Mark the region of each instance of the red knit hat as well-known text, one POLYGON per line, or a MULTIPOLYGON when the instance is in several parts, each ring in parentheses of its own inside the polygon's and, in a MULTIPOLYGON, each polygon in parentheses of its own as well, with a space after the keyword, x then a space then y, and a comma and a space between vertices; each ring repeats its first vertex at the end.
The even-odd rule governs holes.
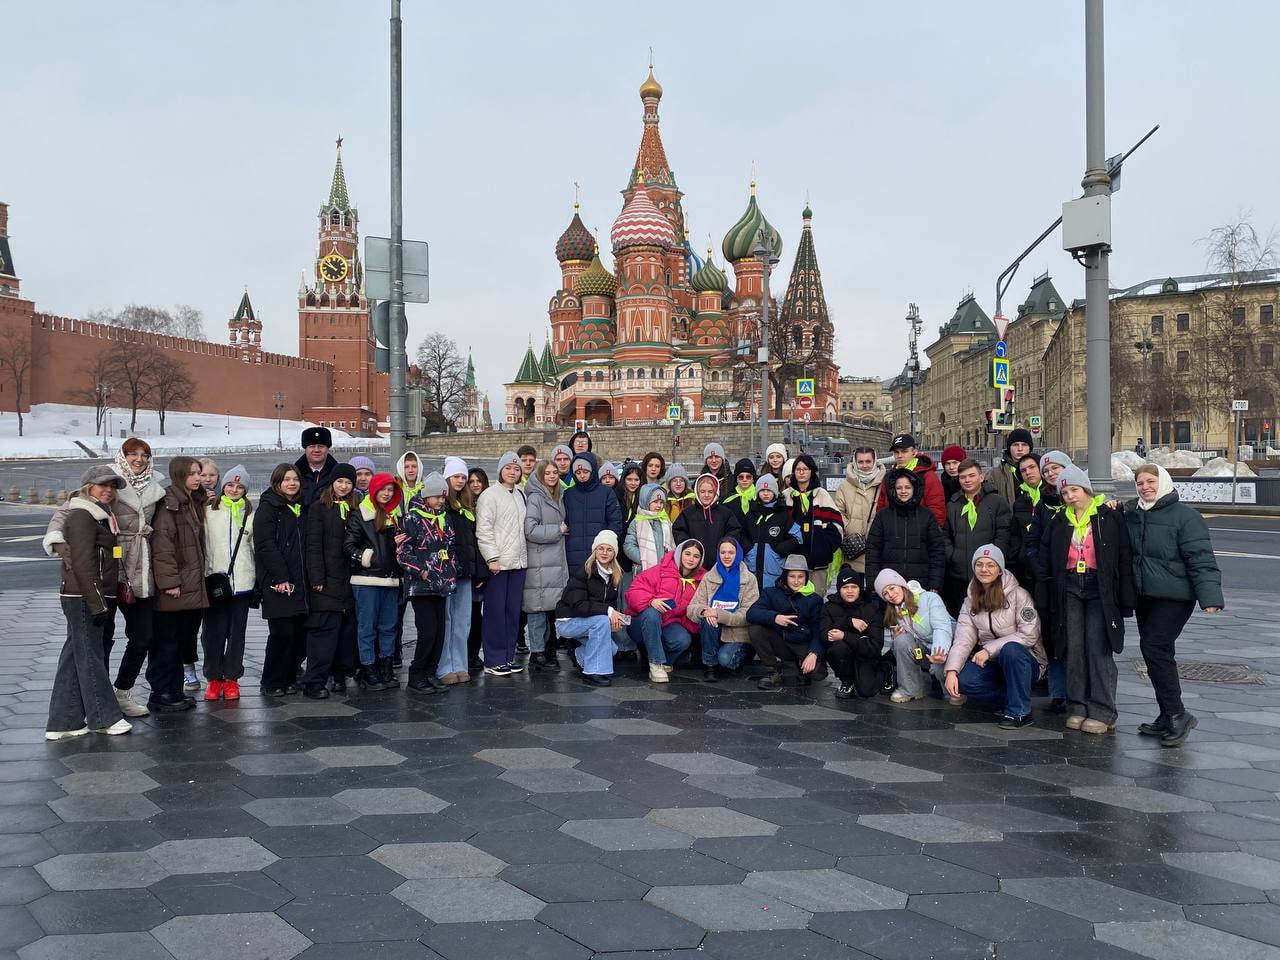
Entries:
POLYGON ((946 447, 942 452, 940 458, 940 462, 944 464, 950 460, 963 461, 969 457, 963 447, 953 444, 946 447))

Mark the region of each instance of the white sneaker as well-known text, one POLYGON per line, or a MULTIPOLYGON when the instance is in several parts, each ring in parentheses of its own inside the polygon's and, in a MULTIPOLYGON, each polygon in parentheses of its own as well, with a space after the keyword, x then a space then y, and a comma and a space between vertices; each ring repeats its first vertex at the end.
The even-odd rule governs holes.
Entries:
POLYGON ((194 670, 194 664, 191 669, 184 669, 184 691, 196 691, 201 689, 201 683, 194 670))
POLYGON ((661 664, 662 669, 665 671, 669 677, 673 671, 673 664, 661 664))
POLYGON ((117 702, 123 714, 127 717, 144 717, 149 715, 150 711, 145 705, 140 704, 133 700, 131 690, 123 690, 116 688, 115 693, 117 702))
POLYGON ((49 741, 60 741, 86 735, 89 731, 89 727, 85 726, 78 729, 63 731, 46 731, 45 735, 45 739, 49 741))
POLYGON ((132 725, 126 720, 122 718, 107 728, 97 728, 92 732, 101 734, 115 736, 129 733, 132 729, 132 725))
POLYGON ((923 699, 923 696, 912 695, 899 688, 894 690, 890 697, 891 702, 900 704, 909 702, 915 700, 923 699))
POLYGON ((656 683, 670 683, 667 671, 662 664, 649 663, 649 681, 656 683))

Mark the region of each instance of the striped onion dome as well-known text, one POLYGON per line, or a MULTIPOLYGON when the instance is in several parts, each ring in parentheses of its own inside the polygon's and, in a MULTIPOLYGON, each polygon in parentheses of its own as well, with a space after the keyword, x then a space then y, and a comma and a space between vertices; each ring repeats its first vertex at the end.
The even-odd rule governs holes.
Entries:
POLYGON ((692 288, 698 292, 722 292, 728 289, 728 285, 725 274, 714 263, 711 259, 710 250, 708 250, 708 256, 702 267, 694 273, 689 282, 692 288))
POLYGON ((613 224, 610 235, 613 250, 615 254, 627 248, 637 246, 655 246, 671 248, 677 245, 676 233, 670 221, 649 198, 643 186, 638 185, 632 197, 613 224))
POLYGON ((755 185, 752 181, 749 203, 745 212, 736 224, 726 233, 722 245, 722 252, 728 262, 736 262, 753 257, 757 242, 757 235, 763 229, 770 238, 775 255, 780 255, 782 248, 782 240, 780 235, 764 217, 758 206, 755 194, 755 185))
POLYGON ((575 205, 575 212, 569 225, 557 241, 555 249, 557 260, 562 263, 573 260, 585 261, 590 259, 595 245, 595 240, 582 221, 575 205))
POLYGON ((618 283, 617 278, 604 267, 601 261, 597 250, 588 268, 579 275, 573 284, 573 292, 580 298, 588 296, 598 296, 611 297, 615 295, 618 283))

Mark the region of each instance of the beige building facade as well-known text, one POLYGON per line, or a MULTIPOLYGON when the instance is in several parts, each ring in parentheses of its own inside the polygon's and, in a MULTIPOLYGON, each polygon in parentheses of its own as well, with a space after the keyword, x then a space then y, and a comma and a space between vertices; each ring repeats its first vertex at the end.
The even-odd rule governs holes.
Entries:
POLYGON ((893 421, 893 399, 884 382, 875 377, 840 377, 838 381, 839 418, 842 423, 851 424, 872 423, 888 425, 893 421))

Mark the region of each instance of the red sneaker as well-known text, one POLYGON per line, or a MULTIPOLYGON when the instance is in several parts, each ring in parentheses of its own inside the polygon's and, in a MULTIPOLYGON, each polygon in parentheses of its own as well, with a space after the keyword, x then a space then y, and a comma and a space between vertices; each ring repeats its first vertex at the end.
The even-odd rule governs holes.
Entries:
POLYGON ((237 681, 232 680, 222 683, 222 690, 223 700, 231 701, 240 699, 240 689, 237 681))
POLYGON ((221 697, 224 687, 224 682, 217 680, 208 680, 203 699, 207 701, 216 701, 221 697))

